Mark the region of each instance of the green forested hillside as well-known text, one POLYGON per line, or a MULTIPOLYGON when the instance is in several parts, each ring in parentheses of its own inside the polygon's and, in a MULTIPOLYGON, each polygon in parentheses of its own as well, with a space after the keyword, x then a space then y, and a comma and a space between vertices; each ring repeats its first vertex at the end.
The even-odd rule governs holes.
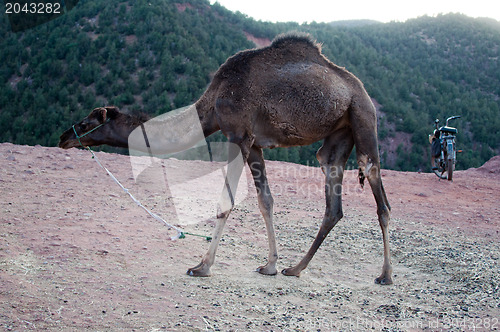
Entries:
MULTIPOLYGON (((186 2, 160 1, 82 0, 72 11, 55 20, 25 32, 11 33, 6 16, 0 20, 0 140, 23 144, 56 145, 60 133, 95 107, 114 104, 127 111, 160 114, 193 102, 201 95, 218 66, 237 51, 256 46, 246 36, 271 39, 281 32, 296 30, 310 32, 323 46, 323 53, 334 62, 347 68, 362 80, 379 109, 379 134, 384 167, 405 170, 428 170, 428 148, 427 135, 431 132, 434 119, 459 114, 463 117, 454 123, 459 129, 459 147, 465 151, 459 157, 459 168, 478 166, 495 154, 499 154, 500 106, 500 71, 498 59, 500 42, 500 23, 492 20, 474 19, 459 15, 446 15, 433 18, 423 17, 402 23, 324 24, 268 23, 255 21, 240 13, 233 13, 217 4, 211 5, 206 0, 190 0, 186 2)), ((268 150, 265 157, 315 165, 314 156, 320 142, 314 146, 268 150)))
POLYGON ((500 109, 500 69, 498 57, 500 53, 500 23, 492 20, 476 20, 460 15, 447 15, 434 18, 425 17, 401 23, 380 24, 345 30, 331 38, 325 37, 325 54, 331 53, 331 58, 338 63, 345 63, 346 67, 361 78, 370 94, 381 106, 381 110, 385 116, 379 125, 379 134, 385 146, 391 138, 396 137, 395 131, 409 134, 411 146, 403 145, 399 148, 394 168, 408 170, 427 169, 428 134, 435 117, 443 121, 446 117, 457 114, 463 117, 452 124, 459 128, 458 142, 464 153, 459 156, 459 168, 466 168, 481 164, 499 151, 500 109))

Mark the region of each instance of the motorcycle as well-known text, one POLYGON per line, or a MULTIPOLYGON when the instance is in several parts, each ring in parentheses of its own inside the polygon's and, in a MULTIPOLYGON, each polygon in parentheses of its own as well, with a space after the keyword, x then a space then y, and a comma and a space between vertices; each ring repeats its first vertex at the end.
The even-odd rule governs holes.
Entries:
POLYGON ((431 145, 431 170, 441 179, 445 179, 452 181, 454 171, 456 162, 456 155, 457 151, 456 146, 456 135, 459 131, 455 128, 449 126, 449 121, 460 118, 460 116, 453 116, 448 118, 447 118, 445 126, 438 127, 439 119, 435 119, 435 129, 433 134, 429 136, 429 141, 431 145))

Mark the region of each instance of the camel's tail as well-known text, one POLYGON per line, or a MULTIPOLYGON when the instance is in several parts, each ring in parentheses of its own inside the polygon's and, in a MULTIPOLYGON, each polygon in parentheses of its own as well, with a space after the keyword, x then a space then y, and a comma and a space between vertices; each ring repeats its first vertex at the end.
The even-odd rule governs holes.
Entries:
POLYGON ((359 172, 358 177, 361 188, 365 188, 364 187, 365 176, 361 168, 359 168, 359 172))

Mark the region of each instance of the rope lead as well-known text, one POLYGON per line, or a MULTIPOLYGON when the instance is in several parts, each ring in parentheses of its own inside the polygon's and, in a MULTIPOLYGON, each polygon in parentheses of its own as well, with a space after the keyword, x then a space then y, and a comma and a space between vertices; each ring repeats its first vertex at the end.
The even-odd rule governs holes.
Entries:
MULTIPOLYGON (((122 189, 125 193, 129 195, 134 202, 151 216, 157 220, 162 222, 171 229, 177 230, 177 235, 170 238, 172 240, 180 239, 185 238, 185 234, 206 238, 207 241, 211 241, 211 237, 189 233, 185 232, 181 229, 168 223, 163 219, 159 216, 155 214, 148 209, 144 206, 130 193, 128 189, 124 187, 112 173, 105 167, 101 163, 89 146, 84 146, 79 138, 82 138, 104 125, 110 121, 108 118, 107 120, 91 130, 84 133, 85 134, 79 135, 77 131, 74 124, 72 127, 75 135, 81 147, 87 149, 92 155, 92 159, 96 160, 100 167, 104 169, 107 173, 122 189)), ((152 156, 150 147, 145 132, 144 126, 141 124, 143 132, 148 148, 150 155, 152 156)))
POLYGON ((212 237, 185 232, 181 229, 177 227, 166 222, 164 219, 152 212, 143 205, 130 193, 128 189, 124 187, 112 173, 105 167, 101 163, 93 151, 87 146, 81 146, 91 152, 92 156, 92 159, 96 160, 99 166, 104 169, 107 173, 122 189, 125 193, 129 195, 134 202, 151 216, 157 220, 163 222, 169 229, 173 229, 177 231, 177 235, 171 237, 170 240, 182 239, 186 237, 185 235, 190 235, 204 238, 208 241, 211 241, 212 237))

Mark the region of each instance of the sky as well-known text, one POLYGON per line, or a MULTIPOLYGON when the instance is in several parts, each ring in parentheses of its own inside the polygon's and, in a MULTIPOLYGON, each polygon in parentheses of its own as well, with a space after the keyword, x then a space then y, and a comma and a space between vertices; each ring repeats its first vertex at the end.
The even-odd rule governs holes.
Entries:
POLYGON ((471 17, 489 17, 500 21, 500 0, 421 0, 406 1, 398 0, 346 0, 342 1, 332 0, 211 0, 211 3, 217 2, 232 11, 239 11, 257 20, 276 22, 287 22, 291 21, 301 23, 316 21, 317 22, 329 22, 342 20, 369 19, 382 22, 403 21, 425 15, 432 16, 450 13, 461 13, 471 17))

